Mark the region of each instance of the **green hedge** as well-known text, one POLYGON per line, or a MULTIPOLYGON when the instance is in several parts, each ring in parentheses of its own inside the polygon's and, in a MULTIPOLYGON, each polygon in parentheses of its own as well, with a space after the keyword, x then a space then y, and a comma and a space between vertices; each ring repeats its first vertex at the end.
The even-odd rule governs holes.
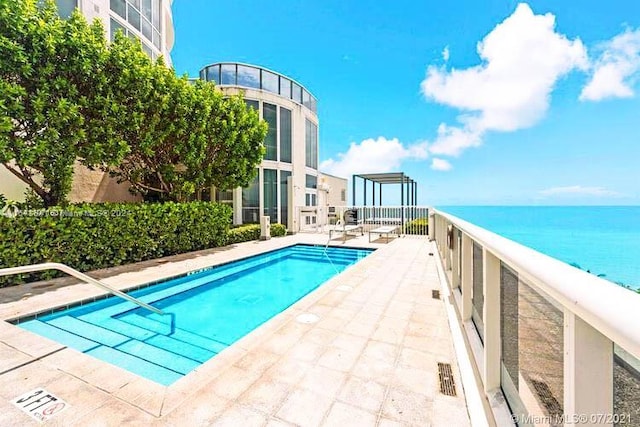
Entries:
MULTIPOLYGON (((260 238, 260 224, 250 224, 236 227, 229 230, 227 243, 230 244, 239 243, 247 241, 256 240, 260 238)), ((287 232, 286 227, 280 223, 271 224, 271 237, 278 237, 285 236, 287 232)))
POLYGON ((247 241, 255 240, 259 239, 260 235, 260 225, 256 224, 249 225, 245 225, 230 229, 228 232, 228 238, 227 243, 230 244, 239 243, 247 241))
POLYGON ((407 234, 428 235, 428 220, 427 216, 422 218, 418 218, 414 220, 407 222, 404 226, 404 233, 407 234))
MULTIPOLYGON (((88 271, 225 245, 228 240, 228 233, 231 220, 231 208, 225 205, 206 202, 170 203, 159 204, 143 203, 116 203, 82 204, 44 210, 24 210, 14 217, 0 216, 0 267, 6 267, 49 262, 61 262, 81 271, 88 271)), ((13 276, 0 279, 0 286, 17 283, 28 277, 13 276)), ((32 275, 29 280, 49 279, 56 276, 56 272, 48 271, 32 275)))
POLYGON ((285 236, 287 232, 286 228, 284 225, 277 223, 271 225, 271 230, 270 230, 272 238, 273 237, 278 237, 285 236))

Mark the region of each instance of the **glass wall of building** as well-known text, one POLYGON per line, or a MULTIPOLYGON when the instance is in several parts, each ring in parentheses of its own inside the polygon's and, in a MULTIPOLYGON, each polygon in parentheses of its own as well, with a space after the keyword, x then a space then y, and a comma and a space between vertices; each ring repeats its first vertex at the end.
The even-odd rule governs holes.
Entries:
POLYGON ((246 224, 249 223, 259 223, 259 203, 260 199, 259 176, 258 172, 250 186, 242 189, 242 222, 246 224))
POLYGON ((58 8, 58 12, 61 17, 63 18, 67 18, 71 15, 73 11, 77 6, 77 0, 56 0, 56 4, 58 8))
MULTIPOLYGON (((143 50, 154 60, 157 56, 152 46, 161 51, 161 13, 160 0, 110 0, 110 8, 112 12, 110 23, 110 36, 112 41, 118 30, 122 30, 125 35, 140 40, 142 44, 143 50)), ((59 0, 59 4, 77 3, 63 0, 59 0)))
POLYGON ((272 223, 277 223, 277 170, 273 169, 263 169, 263 196, 264 204, 263 215, 269 216, 272 223))
POLYGON ((305 144, 306 166, 312 168, 317 169, 318 155, 318 149, 317 126, 306 118, 305 123, 305 144))
POLYGON ((280 223, 287 227, 289 226, 288 215, 288 192, 287 179, 291 176, 291 172, 282 170, 280 173, 280 223))
MULTIPOLYGON (((297 83, 286 77, 265 69, 249 65, 233 63, 222 63, 208 66, 201 71, 201 75, 208 81, 212 81, 222 85, 236 85, 249 88, 262 90, 277 94, 292 100, 304 106, 315 113, 317 113, 317 101, 313 95, 303 87, 297 83)), ((113 2, 121 3, 126 0, 110 0, 113 2)))
POLYGON ((277 106, 269 103, 263 103, 263 119, 268 123, 268 131, 264 143, 266 150, 264 158, 266 160, 277 160, 277 106))
POLYGON ((285 108, 280 107, 280 161, 290 163, 292 162, 292 132, 291 111, 285 108))
POLYGON ((306 174, 305 178, 306 184, 306 188, 309 189, 316 189, 317 187, 317 176, 306 174))

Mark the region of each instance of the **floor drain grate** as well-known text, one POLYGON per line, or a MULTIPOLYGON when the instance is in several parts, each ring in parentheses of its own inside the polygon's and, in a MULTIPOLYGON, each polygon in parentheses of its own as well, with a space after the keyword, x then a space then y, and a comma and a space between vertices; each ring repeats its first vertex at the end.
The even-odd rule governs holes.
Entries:
POLYGON ((432 298, 435 299, 440 299, 440 291, 438 290, 432 290, 432 298))
POLYGON ((440 392, 445 395, 450 396, 457 396, 451 365, 447 363, 438 363, 438 373, 440 385, 440 392))

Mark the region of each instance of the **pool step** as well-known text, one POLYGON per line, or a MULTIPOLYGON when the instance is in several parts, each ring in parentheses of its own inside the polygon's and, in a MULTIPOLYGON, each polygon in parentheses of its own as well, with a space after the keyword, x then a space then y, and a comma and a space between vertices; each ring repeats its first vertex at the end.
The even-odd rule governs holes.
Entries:
POLYGON ((38 320, 30 320, 20 324, 20 327, 58 342, 64 345, 78 350, 84 352, 100 346, 100 344, 72 333, 66 331, 38 320))
POLYGON ((211 352, 218 353, 229 345, 210 338, 209 338, 175 327, 172 330, 169 324, 159 322, 150 318, 133 313, 127 313, 117 319, 141 326, 155 332, 160 335, 166 336, 173 339, 196 346, 211 352))
POLYGON ((130 337, 109 330, 70 316, 63 316, 46 321, 49 324, 55 326, 63 330, 79 335, 91 337, 92 340, 104 345, 111 347, 114 347, 131 339, 130 337))
POLYGON ((201 362, 154 346, 146 343, 135 340, 131 340, 115 347, 116 350, 124 352, 143 360, 162 366, 169 367, 174 371, 182 374, 186 374, 201 364, 201 362))
POLYGON ((154 346, 171 352, 180 355, 184 356, 202 363, 212 358, 218 352, 207 350, 198 346, 192 345, 174 338, 162 335, 156 335, 144 341, 147 343, 154 346))
POLYGON ((85 352, 85 353, 93 356, 144 377, 149 378, 154 378, 155 381, 163 385, 169 385, 182 377, 182 374, 171 369, 166 368, 119 350, 104 346, 100 346, 85 352))

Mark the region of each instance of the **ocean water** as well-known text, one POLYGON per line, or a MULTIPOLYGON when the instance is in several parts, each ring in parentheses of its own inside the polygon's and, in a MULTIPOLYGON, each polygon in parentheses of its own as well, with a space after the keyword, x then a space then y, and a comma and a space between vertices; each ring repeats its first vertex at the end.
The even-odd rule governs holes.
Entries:
POLYGON ((444 206, 439 209, 570 264, 576 265, 613 282, 625 284, 636 289, 640 288, 640 206, 444 206))

